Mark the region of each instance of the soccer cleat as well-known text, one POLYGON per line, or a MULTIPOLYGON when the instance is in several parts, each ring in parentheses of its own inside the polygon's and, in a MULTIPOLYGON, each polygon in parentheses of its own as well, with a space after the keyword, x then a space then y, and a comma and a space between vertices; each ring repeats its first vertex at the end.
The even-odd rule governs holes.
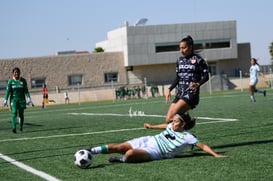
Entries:
POLYGON ((12 130, 13 133, 16 133, 16 129, 14 127, 12 130))
POLYGON ((124 163, 124 161, 122 157, 110 157, 108 160, 109 162, 114 163, 124 163))
POLYGON ((256 99, 253 97, 251 97, 251 102, 256 102, 256 99))
POLYGON ((264 96, 266 96, 266 90, 264 90, 263 93, 264 96))

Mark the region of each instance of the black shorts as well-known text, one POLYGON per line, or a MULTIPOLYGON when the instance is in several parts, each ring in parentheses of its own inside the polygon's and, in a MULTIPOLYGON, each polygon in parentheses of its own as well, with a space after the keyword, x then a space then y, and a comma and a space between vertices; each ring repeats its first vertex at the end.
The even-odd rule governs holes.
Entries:
POLYGON ((183 92, 179 91, 176 95, 173 101, 173 103, 177 103, 180 99, 184 100, 189 106, 190 104, 191 109, 193 109, 198 105, 199 101, 199 90, 198 92, 196 91, 189 91, 183 92))

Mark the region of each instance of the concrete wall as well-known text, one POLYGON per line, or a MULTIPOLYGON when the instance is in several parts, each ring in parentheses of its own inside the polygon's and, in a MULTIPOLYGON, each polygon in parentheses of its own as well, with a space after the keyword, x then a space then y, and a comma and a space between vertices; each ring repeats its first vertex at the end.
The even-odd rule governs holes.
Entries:
MULTIPOLYGON (((43 57, 27 58, 0 60, 0 65, 1 69, 0 76, 0 81, 8 80, 12 78, 12 69, 15 67, 19 67, 21 70, 21 76, 25 78, 27 81, 31 92, 41 91, 41 88, 31 88, 31 79, 45 77, 48 90, 50 91, 55 90, 57 86, 61 90, 72 89, 78 86, 70 86, 68 82, 68 77, 71 75, 79 74, 83 76, 82 85, 79 86, 82 88, 107 87, 111 87, 111 83, 106 83, 104 80, 104 73, 118 72, 119 79, 116 85, 123 85, 127 84, 127 75, 126 70, 123 65, 123 53, 119 52, 111 53, 99 53, 93 54, 71 55, 64 55, 43 57)), ((3 91, 0 91, 0 94, 3 94, 3 91)))
POLYGON ((251 54, 250 50, 250 43, 242 43, 238 44, 238 58, 236 59, 229 59, 217 61, 217 72, 223 74, 225 74, 233 76, 235 75, 235 71, 238 70, 242 70, 243 72, 244 73, 249 71, 251 54))
POLYGON ((191 35, 195 42, 204 43, 221 41, 225 40, 230 42, 230 48, 205 49, 200 54, 209 61, 213 61, 225 59, 237 59, 237 44, 236 21, 219 21, 215 22, 206 22, 194 23, 174 24, 156 25, 134 26, 125 26, 111 31, 107 33, 107 40, 97 43, 96 46, 100 46, 104 48, 106 52, 110 52, 119 50, 124 52, 124 66, 138 66, 156 64, 168 64, 173 62, 180 55, 179 51, 163 52, 156 52, 156 45, 170 44, 179 46, 179 41, 187 35, 191 35))

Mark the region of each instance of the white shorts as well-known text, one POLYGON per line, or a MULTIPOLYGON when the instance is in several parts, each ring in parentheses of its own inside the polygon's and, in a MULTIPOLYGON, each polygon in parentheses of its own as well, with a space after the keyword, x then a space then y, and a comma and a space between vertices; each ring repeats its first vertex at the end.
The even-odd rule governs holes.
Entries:
POLYGON ((258 79, 250 79, 249 85, 252 86, 256 86, 257 82, 258 84, 258 79))
POLYGON ((160 151, 155 140, 152 136, 143 136, 145 137, 141 137, 130 140, 128 142, 132 147, 134 149, 140 149, 145 151, 151 155, 152 160, 158 160, 163 158, 163 156, 160 151))

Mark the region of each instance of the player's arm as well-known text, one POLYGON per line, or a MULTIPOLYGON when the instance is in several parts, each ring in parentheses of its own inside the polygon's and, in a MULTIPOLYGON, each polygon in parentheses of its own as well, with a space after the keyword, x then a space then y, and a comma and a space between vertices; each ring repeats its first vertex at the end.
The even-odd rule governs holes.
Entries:
POLYGON ((197 86, 201 86, 202 85, 209 80, 209 71, 207 63, 202 59, 202 62, 201 60, 200 65, 202 69, 202 76, 200 81, 196 83, 199 85, 197 86))
POLYGON ((166 103, 168 104, 169 101, 171 96, 171 92, 177 85, 179 81, 179 77, 177 75, 175 79, 169 88, 167 89, 165 99, 166 97, 166 103))
POLYGON ((215 157, 227 157, 224 155, 222 155, 215 152, 212 148, 205 144, 201 142, 199 142, 195 145, 204 151, 215 157))
POLYGON ((9 97, 12 89, 11 85, 11 81, 8 81, 8 82, 5 95, 4 98, 6 100, 8 100, 9 97))
POLYGON ((163 124, 153 125, 148 123, 144 123, 144 127, 150 129, 166 129, 166 128, 168 124, 163 124))
POLYGON ((24 92, 26 96, 26 97, 30 99, 30 96, 28 88, 27 82, 24 78, 23 80, 24 88, 24 92))
POLYGON ((264 73, 259 71, 259 75, 263 77, 264 79, 265 77, 264 73))

